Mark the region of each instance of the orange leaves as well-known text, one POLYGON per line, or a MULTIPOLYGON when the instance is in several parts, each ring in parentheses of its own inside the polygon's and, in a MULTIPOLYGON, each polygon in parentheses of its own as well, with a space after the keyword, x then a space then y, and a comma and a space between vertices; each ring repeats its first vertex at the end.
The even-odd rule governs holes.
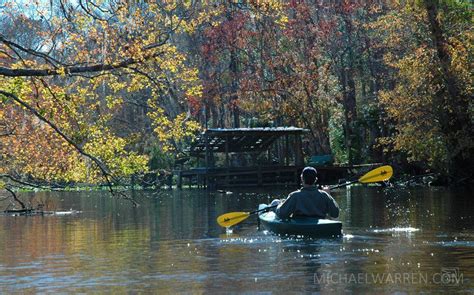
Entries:
MULTIPOLYGON (((46 179, 56 181, 65 179, 64 174, 70 170, 76 168, 74 162, 79 160, 78 156, 70 146, 64 146, 61 138, 55 134, 53 130, 46 126, 27 116, 22 112, 16 112, 10 108, 9 120, 16 120, 23 123, 18 126, 14 135, 4 138, 0 147, 1 152, 8 160, 3 163, 4 168, 29 176, 36 179, 46 179)), ((73 179, 77 181, 80 179, 73 179)))

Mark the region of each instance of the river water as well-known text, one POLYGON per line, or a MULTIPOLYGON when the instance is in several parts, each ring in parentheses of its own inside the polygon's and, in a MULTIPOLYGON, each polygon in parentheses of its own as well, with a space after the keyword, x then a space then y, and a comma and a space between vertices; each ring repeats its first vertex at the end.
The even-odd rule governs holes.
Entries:
POLYGON ((234 211, 250 211, 276 197, 285 197, 290 189, 221 194, 204 190, 140 191, 133 194, 141 205, 136 209, 126 200, 112 198, 105 192, 48 192, 24 193, 21 197, 32 202, 42 202, 50 210, 80 210, 79 214, 68 216, 0 216, 0 293, 136 293, 223 293, 286 292, 357 293, 380 293, 457 292, 474 293, 474 199, 470 190, 450 190, 442 188, 388 188, 355 186, 338 190, 332 193, 340 206, 344 234, 343 238, 314 240, 282 238, 258 229, 256 216, 252 216, 228 232, 217 225, 215 219, 221 214, 234 211))

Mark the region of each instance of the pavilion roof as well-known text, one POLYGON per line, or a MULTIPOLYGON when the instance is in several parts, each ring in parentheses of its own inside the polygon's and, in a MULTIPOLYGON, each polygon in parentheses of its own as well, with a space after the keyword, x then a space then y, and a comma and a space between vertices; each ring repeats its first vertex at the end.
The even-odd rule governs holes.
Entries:
POLYGON ((192 145, 190 149, 190 154, 195 155, 204 154, 206 151, 206 138, 207 140, 207 146, 211 152, 226 152, 226 144, 227 146, 227 152, 240 152, 263 151, 267 150, 274 141, 283 136, 290 135, 301 135, 305 132, 309 132, 307 129, 292 127, 267 127, 263 128, 244 128, 222 129, 208 129, 199 136, 192 145))

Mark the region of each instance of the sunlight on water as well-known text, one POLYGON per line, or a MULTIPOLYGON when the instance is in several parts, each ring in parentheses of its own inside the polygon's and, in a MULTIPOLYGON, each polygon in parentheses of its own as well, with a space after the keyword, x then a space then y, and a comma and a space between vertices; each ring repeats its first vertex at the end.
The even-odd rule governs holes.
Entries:
MULTIPOLYGON (((52 209, 70 208, 82 213, 60 216, 12 217, 0 215, 0 294, 61 293, 218 293, 224 290, 229 293, 321 293, 336 294, 351 293, 400 294, 423 293, 453 293, 474 290, 474 226, 471 219, 474 203, 470 190, 463 195, 429 190, 397 191, 375 188, 353 187, 350 195, 335 192, 334 196, 342 209, 340 219, 343 224, 344 236, 336 239, 323 239, 279 236, 265 230, 258 230, 256 216, 228 229, 220 227, 215 221, 221 213, 237 210, 250 210, 263 202, 268 202, 268 193, 257 195, 236 192, 231 196, 221 195, 209 197, 201 190, 164 192, 158 197, 136 196, 143 205, 135 209, 128 203, 98 193, 36 193, 35 197, 49 201, 52 209), (420 276, 424 279, 464 278, 463 285, 444 285, 434 282, 412 281, 420 276), (375 284, 367 279, 374 275, 401 277, 401 285, 397 280, 375 284)), ((278 198, 288 194, 287 190, 280 194, 273 192, 278 198)))
POLYGON ((456 240, 452 241, 445 241, 437 242, 437 244, 447 247, 474 247, 474 241, 461 241, 456 240))
MULTIPOLYGON (((259 235, 245 236, 241 236, 234 234, 232 235, 228 235, 227 237, 223 235, 222 236, 220 242, 226 244, 245 244, 249 245, 256 244, 271 244, 280 243, 284 241, 281 237, 274 235, 259 235)), ((285 239, 285 241, 289 240, 290 239, 285 239)))
POLYGON ((83 211, 79 211, 73 210, 72 209, 68 211, 58 211, 54 212, 54 215, 70 215, 81 214, 82 212, 83 211))
POLYGON ((420 229, 415 228, 411 227, 393 227, 395 228, 381 229, 374 229, 373 232, 376 233, 394 232, 396 233, 399 232, 404 233, 402 232, 410 233, 419 231, 420 229))

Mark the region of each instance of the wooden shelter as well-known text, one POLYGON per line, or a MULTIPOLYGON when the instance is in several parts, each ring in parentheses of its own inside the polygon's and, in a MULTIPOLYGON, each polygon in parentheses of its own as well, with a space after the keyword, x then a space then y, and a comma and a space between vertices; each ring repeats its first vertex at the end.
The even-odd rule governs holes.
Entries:
POLYGON ((185 178, 188 182, 202 186, 211 186, 215 188, 237 186, 257 186, 281 184, 286 185, 296 185, 299 181, 299 174, 304 165, 304 161, 302 149, 302 135, 308 130, 294 127, 276 127, 272 128, 247 128, 225 129, 208 129, 199 136, 191 147, 189 152, 190 156, 196 158, 198 167, 187 170, 177 170, 179 187, 185 178))

